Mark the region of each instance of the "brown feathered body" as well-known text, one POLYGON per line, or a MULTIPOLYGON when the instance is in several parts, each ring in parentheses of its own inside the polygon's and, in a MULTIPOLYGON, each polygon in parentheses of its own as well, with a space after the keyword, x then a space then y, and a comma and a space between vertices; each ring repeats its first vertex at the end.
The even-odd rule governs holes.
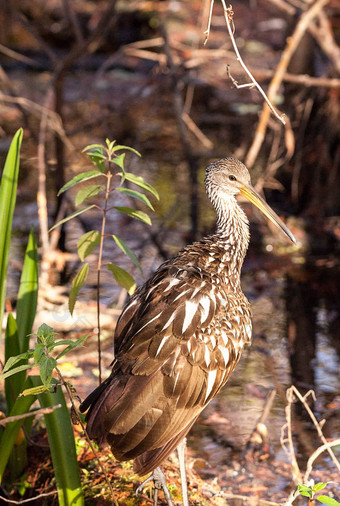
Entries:
MULTIPOLYGON (((111 375, 81 405, 82 412, 90 407, 87 417, 87 430, 90 437, 100 442, 107 441, 118 460, 134 459, 134 469, 138 474, 143 475, 153 470, 168 456, 188 432, 200 413, 227 381, 238 362, 245 344, 251 341, 251 322, 249 304, 241 290, 240 272, 249 241, 248 220, 231 192, 221 191, 217 168, 212 164, 207 168, 206 184, 207 192, 217 211, 218 224, 216 234, 208 237, 185 248, 174 258, 162 264, 151 278, 134 295, 124 309, 117 324, 114 343, 115 357, 111 375)), ((237 173, 247 171, 243 165, 238 166, 235 160, 226 159, 227 168, 237 173)))

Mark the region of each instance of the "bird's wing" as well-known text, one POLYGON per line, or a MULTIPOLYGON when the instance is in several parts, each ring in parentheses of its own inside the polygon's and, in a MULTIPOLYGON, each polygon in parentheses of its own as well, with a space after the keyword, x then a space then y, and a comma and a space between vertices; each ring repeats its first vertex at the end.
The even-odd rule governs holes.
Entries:
MULTIPOLYGON (((179 267, 166 263, 157 271, 155 275, 131 300, 124 310, 118 322, 115 334, 115 354, 118 361, 121 356, 123 363, 129 356, 132 360, 135 356, 141 359, 141 353, 144 358, 156 359, 155 366, 167 360, 176 347, 189 341, 198 330, 208 327, 221 306, 217 291, 211 282, 209 275, 196 266, 179 267)), ((141 368, 137 374, 149 374, 150 371, 141 368)), ((142 360, 138 360, 139 365, 142 360)))
MULTIPOLYGON (((178 267, 168 263, 157 271, 153 279, 142 288, 125 308, 119 321, 116 333, 116 355, 112 373, 104 388, 98 387, 98 395, 92 394, 91 407, 87 417, 89 435, 96 439, 107 439, 115 456, 122 461, 154 450, 155 461, 169 454, 180 434, 184 434, 192 426, 193 421, 226 381, 237 363, 239 357, 233 343, 235 335, 231 325, 229 337, 222 321, 230 311, 228 304, 228 294, 222 301, 220 287, 213 285, 210 276, 196 266, 178 267)), ((90 404, 85 401, 84 408, 90 404)))

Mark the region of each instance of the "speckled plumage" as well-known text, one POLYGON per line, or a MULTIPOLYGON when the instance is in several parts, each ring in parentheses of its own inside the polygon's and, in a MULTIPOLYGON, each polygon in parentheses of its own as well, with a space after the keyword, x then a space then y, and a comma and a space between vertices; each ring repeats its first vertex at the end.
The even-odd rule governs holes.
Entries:
POLYGON ((184 248, 177 256, 161 265, 154 274, 134 295, 124 309, 119 319, 115 333, 115 356, 111 375, 81 405, 82 412, 90 407, 87 417, 87 429, 91 438, 109 443, 116 458, 120 460, 134 459, 135 472, 143 475, 153 470, 168 456, 190 429, 199 414, 227 381, 239 360, 244 346, 251 341, 251 321, 249 304, 240 287, 240 272, 249 242, 248 220, 234 198, 242 185, 250 183, 249 172, 238 160, 228 158, 209 165, 206 172, 206 191, 217 212, 217 233, 184 248))

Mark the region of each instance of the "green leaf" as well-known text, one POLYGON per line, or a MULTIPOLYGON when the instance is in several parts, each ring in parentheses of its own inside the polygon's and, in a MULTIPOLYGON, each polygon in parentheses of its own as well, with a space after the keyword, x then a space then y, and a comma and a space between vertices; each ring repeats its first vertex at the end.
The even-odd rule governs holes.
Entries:
POLYGON ((124 174, 125 173, 124 168, 125 153, 121 153, 123 154, 117 156, 113 158, 112 157, 112 162, 119 166, 122 170, 124 174))
MULTIPOLYGON (((91 334, 86 334, 74 342, 70 342, 69 346, 62 351, 57 357, 57 360, 60 360, 59 359, 70 351, 79 346, 83 346, 82 345, 86 340, 89 336, 91 334)), ((59 343, 55 343, 58 344, 59 346, 59 343)))
POLYGON ((312 491, 315 492, 319 491, 326 487, 327 486, 329 482, 320 482, 316 483, 312 488, 312 491))
POLYGON ((39 364, 40 377, 45 387, 48 388, 50 385, 54 368, 57 366, 57 362, 55 358, 49 357, 44 354, 41 357, 39 364))
POLYGON ((112 272, 115 279, 117 283, 128 291, 129 295, 133 294, 136 288, 136 284, 134 280, 130 274, 120 267, 112 263, 111 263, 107 265, 108 270, 112 272))
POLYGON ((136 150, 135 149, 128 146, 122 145, 117 145, 111 149, 111 151, 112 153, 116 151, 124 149, 125 150, 130 151, 137 155, 137 156, 141 157, 141 154, 136 150))
POLYGON ((78 174, 74 177, 62 187, 59 191, 57 195, 58 196, 75 185, 81 182, 83 182, 99 176, 103 176, 103 172, 96 170, 91 170, 93 171, 88 171, 78 174))
POLYGON ((56 228, 64 223, 85 212, 94 207, 95 207, 94 203, 93 205, 89 205, 77 211, 76 211, 67 217, 63 219, 58 222, 52 227, 49 229, 49 233, 50 232, 56 228))
POLYGON ((0 376, 0 380, 2 380, 7 378, 22 371, 32 368, 34 366, 31 364, 25 364, 19 366, 4 373, 1 373, 0 376))
POLYGON ((101 191, 105 188, 101 185, 89 185, 79 190, 75 198, 75 206, 77 207, 81 204, 86 200, 95 196, 101 191))
POLYGON ((40 343, 46 344, 50 343, 54 341, 54 332, 53 328, 44 323, 39 328, 37 334, 37 338, 38 342, 42 342, 40 343))
POLYGON ((27 351, 29 344, 30 336, 36 313, 38 294, 38 255, 36 238, 33 229, 31 229, 26 250, 23 269, 21 276, 18 295, 17 310, 16 318, 18 327, 18 338, 21 353, 27 351))
POLYGON ((325 504, 329 506, 340 506, 340 503, 336 500, 330 497, 323 495, 319 495, 321 496, 316 497, 316 500, 323 504, 325 504))
POLYGON ((140 271, 142 273, 142 269, 140 263, 137 258, 133 251, 132 251, 122 239, 115 235, 112 236, 116 243, 119 247, 124 253, 124 254, 128 256, 140 271))
POLYGON ((105 149, 105 147, 103 145, 99 144, 92 144, 87 146, 81 151, 84 152, 88 152, 86 151, 92 150, 97 148, 98 149, 105 149))
POLYGON ((73 280, 69 297, 69 310, 72 316, 73 313, 78 294, 80 290, 86 281, 89 269, 89 264, 85 263, 77 274, 73 280))
POLYGON ((25 389, 19 396, 20 397, 24 397, 30 395, 37 395, 50 391, 51 388, 53 388, 53 384, 52 384, 48 387, 44 385, 39 386, 25 389))
MULTIPOLYGON (((7 424, 2 433, 0 433, 0 483, 1 483, 6 466, 11 452, 14 446, 18 434, 21 427, 23 423, 23 420, 18 420, 7 424)), ((28 397, 17 398, 9 414, 11 416, 20 415, 26 413, 29 409, 31 405, 35 400, 35 396, 26 396, 28 397)), ((25 387, 31 386, 30 376, 25 383, 25 387)))
MULTIPOLYGON (((17 324, 15 319, 11 313, 9 313, 8 316, 5 334, 5 363, 13 357, 14 357, 20 353, 19 341, 18 340, 17 324)), ((11 410, 14 403, 22 388, 22 380, 20 375, 14 377, 9 380, 5 380, 6 409, 7 415, 11 410)))
POLYGON ((35 348, 33 353, 34 363, 37 364, 38 364, 44 352, 44 345, 41 343, 37 343, 35 346, 35 348))
POLYGON ((2 327, 2 320, 4 312, 6 291, 7 273, 12 226, 13 215, 16 201, 17 184, 19 171, 19 164, 20 150, 23 134, 23 130, 21 127, 14 136, 7 156, 1 180, 0 193, 0 279, 0 330, 2 327))
POLYGON ((87 153, 93 164, 103 173, 105 173, 105 162, 107 158, 107 157, 103 152, 103 148, 99 149, 98 147, 98 149, 94 149, 94 150, 87 153))
POLYGON ((92 252, 94 248, 100 244, 101 236, 101 234, 97 231, 89 231, 81 236, 78 241, 77 245, 78 253, 79 256, 82 261, 92 252))
POLYGON ((120 192, 133 198, 135 198, 146 204, 153 212, 154 208, 151 203, 149 199, 143 194, 137 191, 126 188, 120 187, 116 188, 116 190, 120 192))
POLYGON ((141 211, 133 209, 133 208, 119 206, 115 206, 114 209, 115 209, 122 213, 146 223, 146 224, 151 225, 151 220, 149 216, 145 213, 141 211))
POLYGON ((2 373, 4 373, 11 369, 13 366, 22 360, 27 360, 32 357, 33 353, 33 351, 31 350, 26 352, 25 352, 15 356, 10 357, 7 361, 3 369, 2 373))
MULTIPOLYGON (((52 461, 56 479, 58 491, 58 500, 60 506, 84 506, 84 501, 80 478, 73 432, 69 411, 67 407, 63 393, 59 385, 55 393, 44 393, 38 396, 39 401, 42 408, 50 407, 61 404, 61 408, 54 410, 52 413, 44 415, 52 461)), ((39 386, 40 382, 39 378, 33 377, 32 380, 33 386, 39 386)))
POLYGON ((159 195, 156 189, 145 181, 141 176, 137 176, 132 173, 126 172, 124 174, 120 174, 123 178, 123 180, 126 179, 136 185, 144 189, 149 192, 156 197, 157 200, 159 200, 159 195))
POLYGON ((312 497, 313 493, 310 487, 304 486, 306 485, 298 484, 298 490, 300 494, 306 497, 312 497))

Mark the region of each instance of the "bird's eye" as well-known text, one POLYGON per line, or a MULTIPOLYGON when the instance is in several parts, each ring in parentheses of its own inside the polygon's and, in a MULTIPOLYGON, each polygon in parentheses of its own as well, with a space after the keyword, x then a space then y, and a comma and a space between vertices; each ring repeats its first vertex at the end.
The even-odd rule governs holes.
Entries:
POLYGON ((236 181, 237 180, 235 176, 233 175, 229 175, 229 180, 232 181, 236 181))

